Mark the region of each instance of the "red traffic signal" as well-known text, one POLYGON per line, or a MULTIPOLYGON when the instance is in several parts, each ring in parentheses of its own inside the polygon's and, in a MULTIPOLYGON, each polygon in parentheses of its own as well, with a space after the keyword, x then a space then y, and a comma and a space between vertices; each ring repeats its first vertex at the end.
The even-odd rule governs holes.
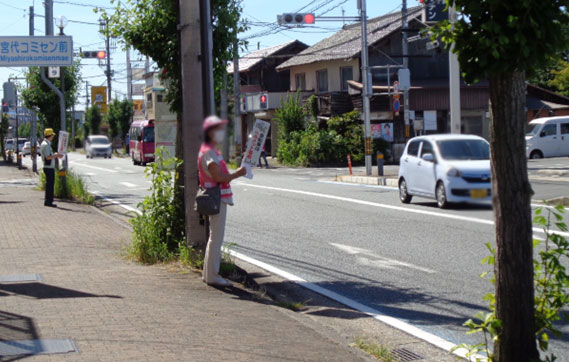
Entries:
POLYGON ((262 94, 259 99, 260 101, 260 108, 265 110, 268 109, 268 98, 266 94, 262 94))
POLYGON ((306 24, 313 25, 315 22, 315 17, 314 13, 285 13, 277 16, 278 24, 281 25, 301 25, 306 24))
POLYGON ((82 58, 93 59, 97 59, 101 60, 106 58, 106 51, 100 50, 98 51, 83 51, 81 52, 81 56, 82 58))
POLYGON ((315 22, 315 18, 314 14, 310 13, 304 15, 304 23, 307 24, 314 24, 315 22))
POLYGON ((102 59, 106 58, 106 52, 104 51, 98 51, 97 53, 97 57, 98 59, 102 59))

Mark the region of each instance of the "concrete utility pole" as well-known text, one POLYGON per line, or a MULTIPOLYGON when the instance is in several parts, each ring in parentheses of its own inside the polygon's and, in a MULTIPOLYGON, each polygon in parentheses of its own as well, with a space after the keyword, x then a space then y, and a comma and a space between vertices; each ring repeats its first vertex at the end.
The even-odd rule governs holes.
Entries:
POLYGON ((15 92, 15 100, 16 120, 16 131, 15 129, 16 136, 16 140, 15 144, 16 150, 17 165, 20 170, 22 167, 22 161, 21 157, 22 157, 21 153, 19 151, 19 121, 18 100, 18 93, 17 88, 18 87, 14 86, 15 92))
MULTIPOLYGON (((202 38, 209 35, 202 33, 201 22, 209 19, 202 19, 201 15, 209 11, 203 10, 203 6, 209 6, 209 0, 179 0, 180 23, 178 27, 180 34, 180 47, 182 74, 182 97, 183 103, 182 117, 183 125, 184 185, 186 227, 187 243, 193 246, 204 246, 206 241, 205 237, 204 226, 200 224, 200 216, 194 209, 194 202, 198 187, 198 169, 196 161, 202 139, 201 123, 207 111, 205 105, 210 95, 204 93, 203 83, 210 76, 203 73, 203 63, 211 54, 202 54, 202 38)), ((214 92, 209 89, 207 91, 214 92)))
MULTIPOLYGON (((222 87, 220 91, 220 117, 225 120, 229 119, 228 118, 228 101, 227 78, 227 74, 225 71, 223 74, 223 83, 222 87)), ((223 141, 222 153, 225 160, 229 159, 229 134, 230 133, 226 132, 224 142, 223 141)))
POLYGON ((90 104, 89 93, 89 83, 87 80, 85 83, 85 88, 86 94, 85 92, 86 104, 86 109, 89 108, 90 104))
POLYGON ((203 55, 205 55, 202 60, 203 81, 202 84, 204 88, 204 109, 206 115, 211 115, 216 113, 215 107, 214 94, 213 65, 212 53, 213 49, 211 14, 211 8, 210 6, 211 0, 200 0, 201 24, 201 50, 203 55))
MULTIPOLYGON (((451 134, 461 134, 461 114, 460 83, 460 68, 458 59, 458 55, 454 51, 454 44, 452 44, 449 53, 449 93, 451 134)), ((455 6, 451 6, 449 9, 449 20, 453 25, 457 20, 457 14, 455 6)))
MULTIPOLYGON (((407 31, 408 25, 408 17, 407 0, 402 0, 402 45, 403 65, 403 69, 409 69, 408 46, 408 35, 407 31)), ((405 133, 405 137, 407 140, 410 136, 410 127, 409 90, 405 88, 403 97, 404 99, 404 115, 405 133)))
POLYGON ((106 56, 106 70, 108 98, 108 103, 109 105, 111 101, 112 81, 111 67, 110 44, 110 36, 108 32, 108 21, 106 18, 104 21, 105 36, 106 56))
POLYGON ((132 102, 132 71, 130 53, 130 47, 127 47, 126 51, 127 81, 127 99, 132 102))
MULTIPOLYGON (((30 127, 31 131, 30 146, 30 154, 32 161, 32 168, 33 172, 37 172, 37 151, 36 147, 37 143, 37 115, 35 110, 31 110, 31 123, 30 127)), ((35 34, 35 30, 34 17, 35 17, 34 10, 34 6, 29 6, 29 35, 32 36, 35 34)))
POLYGON ((233 71, 234 89, 234 128, 235 150, 235 157, 238 164, 240 164, 241 160, 242 150, 242 137, 241 133, 242 127, 241 122, 240 99, 240 85, 239 62, 239 50, 238 42, 237 39, 234 43, 233 71))
POLYGON ((371 80, 371 75, 369 71, 368 45, 367 30, 367 21, 366 0, 359 0, 358 3, 361 19, 361 30, 362 46, 361 55, 362 93, 363 101, 364 123, 365 157, 366 175, 372 175, 372 143, 370 117, 370 98, 372 93, 371 80))

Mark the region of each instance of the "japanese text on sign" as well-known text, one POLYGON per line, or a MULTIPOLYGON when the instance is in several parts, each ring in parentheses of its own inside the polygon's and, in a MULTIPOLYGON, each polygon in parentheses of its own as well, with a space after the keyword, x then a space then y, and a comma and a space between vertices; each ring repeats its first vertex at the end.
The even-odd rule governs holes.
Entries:
POLYGON ((15 66, 71 66, 73 62, 73 46, 72 37, 68 36, 31 36, 27 37, 19 36, 11 37, 0 37, 0 66, 14 67, 15 66))
POLYGON ((430 23, 431 22, 437 22, 443 20, 448 19, 448 14, 445 10, 446 8, 446 4, 444 0, 425 0, 426 21, 430 23))
POLYGON ((270 127, 270 123, 257 119, 254 126, 253 130, 250 135, 249 138, 246 151, 243 158, 241 166, 247 168, 247 173, 246 177, 252 179, 253 175, 251 171, 251 168, 257 165, 267 137, 270 127))

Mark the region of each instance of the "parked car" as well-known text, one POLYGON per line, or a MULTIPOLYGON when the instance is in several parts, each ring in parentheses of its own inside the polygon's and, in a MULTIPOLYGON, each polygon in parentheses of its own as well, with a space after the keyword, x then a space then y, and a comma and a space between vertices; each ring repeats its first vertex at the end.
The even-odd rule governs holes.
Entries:
POLYGON ((556 157, 569 156, 569 117, 547 117, 533 120, 529 123, 526 135, 526 156, 531 159, 538 159, 546 157, 556 157))
POLYGON ((112 157, 112 147, 111 143, 107 137, 103 135, 91 135, 93 136, 88 136, 85 142, 85 149, 86 157, 89 158, 99 157, 110 158, 112 157))
POLYGON ((412 138, 406 146, 401 159, 398 180, 400 201, 409 204, 414 196, 435 199, 440 208, 448 207, 450 203, 469 202, 487 202, 491 200, 491 176, 489 156, 490 154, 489 143, 481 137, 469 135, 430 135, 412 138))
MULTIPOLYGON (((22 150, 22 156, 24 157, 27 155, 31 155, 31 143, 32 142, 29 141, 25 142, 23 147, 22 150)), ((40 144, 38 143, 36 143, 36 153, 38 153, 39 155, 40 149, 40 144)))

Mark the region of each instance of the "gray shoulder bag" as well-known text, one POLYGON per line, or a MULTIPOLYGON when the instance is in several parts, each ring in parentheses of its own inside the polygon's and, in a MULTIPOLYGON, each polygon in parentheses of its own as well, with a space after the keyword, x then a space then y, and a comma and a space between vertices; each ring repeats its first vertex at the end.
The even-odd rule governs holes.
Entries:
POLYGON ((203 215, 209 215, 207 216, 215 215, 219 214, 220 210, 221 196, 220 187, 219 185, 213 188, 204 188, 200 186, 198 191, 196 195, 194 209, 196 211, 203 215))

